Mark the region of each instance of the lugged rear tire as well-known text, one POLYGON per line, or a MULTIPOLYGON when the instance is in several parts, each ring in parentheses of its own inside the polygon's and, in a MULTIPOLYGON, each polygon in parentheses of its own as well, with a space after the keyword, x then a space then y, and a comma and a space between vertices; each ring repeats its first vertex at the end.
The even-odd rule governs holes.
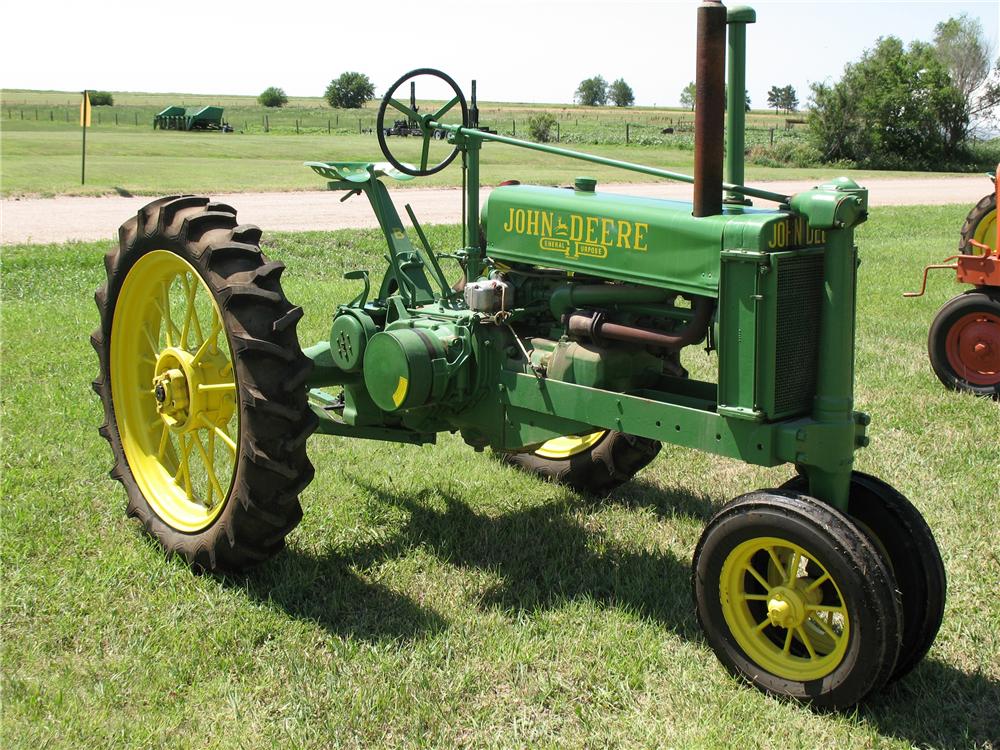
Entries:
POLYGON ((279 283, 284 264, 269 261, 259 249, 261 231, 253 225, 237 225, 235 209, 202 196, 174 196, 149 203, 119 229, 119 246, 104 257, 108 281, 95 292, 101 323, 92 336, 101 372, 92 385, 104 404, 105 419, 99 433, 109 441, 115 462, 110 475, 122 483, 128 496, 127 510, 167 552, 181 555, 193 568, 233 573, 271 557, 283 548, 285 537, 302 519, 298 496, 314 475, 304 444, 318 422, 308 407, 305 382, 313 364, 300 350, 295 330, 303 310, 287 301, 279 283))
POLYGON ((982 198, 970 211, 966 218, 960 231, 959 253, 967 254, 980 255, 983 251, 970 243, 972 239, 995 248, 997 215, 997 196, 995 192, 982 198))

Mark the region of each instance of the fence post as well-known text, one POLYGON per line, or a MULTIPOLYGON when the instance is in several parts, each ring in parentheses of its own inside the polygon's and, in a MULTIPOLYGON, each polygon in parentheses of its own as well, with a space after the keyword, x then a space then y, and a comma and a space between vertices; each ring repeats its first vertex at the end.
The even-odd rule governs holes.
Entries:
POLYGON ((557 128, 557 142, 561 142, 561 131, 560 124, 557 120, 556 124, 557 128))
POLYGON ((269 132, 269 116, 265 114, 264 119, 265 129, 265 133, 269 132))
POLYGON ((54 121, 54 113, 51 109, 50 112, 50 121, 54 121))
POLYGON ((774 142, 774 135, 775 129, 772 127, 770 130, 770 145, 773 146, 774 142))
POLYGON ((118 117, 118 113, 116 111, 115 116, 115 125, 117 126, 119 123, 118 117))
POLYGON ((360 134, 362 134, 362 122, 361 118, 358 118, 359 135, 360 134))
POLYGON ((338 127, 339 129, 339 114, 335 116, 335 120, 336 124, 338 127))
POLYGON ((332 120, 328 119, 328 134, 332 133, 331 132, 331 121, 332 120))
POLYGON ((296 134, 299 134, 299 120, 296 118, 295 122, 296 134))
POLYGON ((630 145, 630 127, 629 123, 626 123, 626 130, 625 128, 626 136, 626 145, 630 145))
POLYGON ((135 126, 138 126, 138 112, 134 113, 135 119, 135 126))
POLYGON ((512 120, 512 136, 516 138, 516 120, 512 120))

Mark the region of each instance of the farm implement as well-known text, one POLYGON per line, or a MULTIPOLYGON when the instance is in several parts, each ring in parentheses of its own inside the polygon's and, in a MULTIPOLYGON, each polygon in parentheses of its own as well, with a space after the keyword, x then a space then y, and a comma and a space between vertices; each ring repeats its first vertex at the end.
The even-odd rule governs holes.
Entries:
POLYGON ((994 190, 978 202, 968 215, 960 231, 959 254, 948 257, 940 263, 925 267, 920 292, 903 293, 907 297, 919 297, 925 293, 929 270, 948 269, 956 271, 956 282, 973 285, 971 289, 949 300, 938 312, 930 328, 928 339, 928 354, 934 374, 947 388, 1000 400, 1000 227, 997 223, 997 201, 1000 194, 1000 164, 992 177, 994 190))
POLYGON ((470 107, 456 83, 442 72, 419 68, 392 84, 379 109, 377 134, 395 111, 422 131, 416 164, 397 158, 380 137, 385 163, 309 162, 332 191, 366 196, 382 226, 388 267, 380 279, 363 267, 345 275, 357 284, 357 296, 334 308, 329 336, 302 351, 295 330, 302 313, 281 291, 282 264, 261 254, 259 228, 238 222, 233 207, 191 195, 154 200, 120 227, 120 246, 106 256, 107 282, 95 295, 102 320, 93 338, 101 369, 95 385, 106 410, 102 429, 116 458, 112 474, 127 489, 128 510, 165 549, 208 571, 238 571, 275 555, 301 516, 298 496, 314 475, 305 447, 311 433, 413 444, 433 444, 439 432, 459 433, 467 444, 537 475, 601 496, 627 481, 657 456, 663 444, 684 446, 762 466, 790 465, 796 470, 786 484, 736 497, 710 520, 693 555, 694 606, 708 642, 727 669, 766 691, 829 707, 847 707, 911 670, 928 651, 941 622, 945 593, 944 566, 930 529, 910 501, 880 479, 853 470, 854 450, 866 446, 869 417, 853 408, 856 227, 867 218, 867 191, 843 177, 790 197, 743 185, 745 38, 754 10, 708 2, 699 6, 694 177, 498 135, 470 126, 470 107), (480 203, 479 162, 484 145, 497 143, 693 184, 692 203, 602 194, 591 178, 579 177, 572 189, 505 184, 480 203), (410 229, 405 228, 384 183, 435 174, 460 157, 463 179, 463 246, 445 254, 432 248, 409 206, 410 229), (420 114, 395 97, 398 89, 414 79, 449 88, 443 105, 420 114), (716 354, 717 377, 690 378, 682 354, 697 344, 716 354), (462 271, 456 281, 442 267, 456 261, 462 271), (724 118, 731 133, 724 162, 724 118), (729 107, 724 105, 727 45, 729 107))

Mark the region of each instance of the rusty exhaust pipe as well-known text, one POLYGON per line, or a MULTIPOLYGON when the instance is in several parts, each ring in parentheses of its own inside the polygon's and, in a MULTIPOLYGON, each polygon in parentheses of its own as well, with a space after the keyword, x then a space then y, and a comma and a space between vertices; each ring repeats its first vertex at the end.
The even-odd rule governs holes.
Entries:
POLYGON ((699 342, 705 338, 715 307, 714 299, 698 296, 692 298, 693 317, 689 323, 676 331, 669 332, 613 323, 604 319, 602 314, 591 311, 580 311, 566 316, 564 322, 571 337, 589 339, 593 341, 612 340, 676 351, 686 346, 699 342))
POLYGON ((693 216, 698 217, 710 216, 722 213, 722 191, 724 156, 725 76, 727 8, 719 0, 707 0, 698 7, 697 22, 694 182, 693 216))

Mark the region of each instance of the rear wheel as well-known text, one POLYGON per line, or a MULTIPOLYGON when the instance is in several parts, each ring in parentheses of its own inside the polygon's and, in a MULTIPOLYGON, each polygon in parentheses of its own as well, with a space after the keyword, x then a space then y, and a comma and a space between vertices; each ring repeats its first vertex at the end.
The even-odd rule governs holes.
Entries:
POLYGON ((959 253, 980 255, 983 251, 970 243, 970 239, 986 245, 996 250, 997 228, 997 197, 995 192, 982 198, 967 216, 960 232, 959 253))
POLYGON ((833 708, 849 707, 886 683, 892 673, 900 643, 901 616, 894 591, 895 582, 881 552, 849 518, 812 497, 792 492, 769 490, 750 493, 730 502, 709 522, 693 555, 693 588, 698 617, 710 645, 726 668, 767 692, 833 708))
POLYGON ((931 326, 928 341, 928 352, 933 371, 944 385, 955 390, 1000 399, 1000 290, 977 290, 967 292, 952 299, 941 308, 931 326))
POLYGON ((109 441, 116 463, 110 475, 124 484, 128 497, 128 511, 167 552, 182 555, 192 566, 211 571, 235 571, 272 556, 283 547, 284 537, 302 518, 297 496, 314 474, 305 451, 306 438, 315 428, 316 418, 307 408, 305 382, 312 365, 299 348, 294 328, 303 311, 286 300, 279 279, 284 265, 268 261, 259 250, 259 228, 237 224, 235 210, 202 197, 187 196, 155 200, 120 228, 120 246, 106 255, 107 282, 95 294, 102 322, 91 338, 100 360, 100 375, 93 385, 103 402, 106 421, 99 432, 109 441))
POLYGON ((534 451, 501 455, 504 461, 548 480, 567 485, 580 492, 591 494, 605 494, 633 478, 635 474, 651 462, 660 451, 661 445, 658 441, 642 438, 611 430, 598 430, 592 433, 564 436, 548 441, 534 451))

